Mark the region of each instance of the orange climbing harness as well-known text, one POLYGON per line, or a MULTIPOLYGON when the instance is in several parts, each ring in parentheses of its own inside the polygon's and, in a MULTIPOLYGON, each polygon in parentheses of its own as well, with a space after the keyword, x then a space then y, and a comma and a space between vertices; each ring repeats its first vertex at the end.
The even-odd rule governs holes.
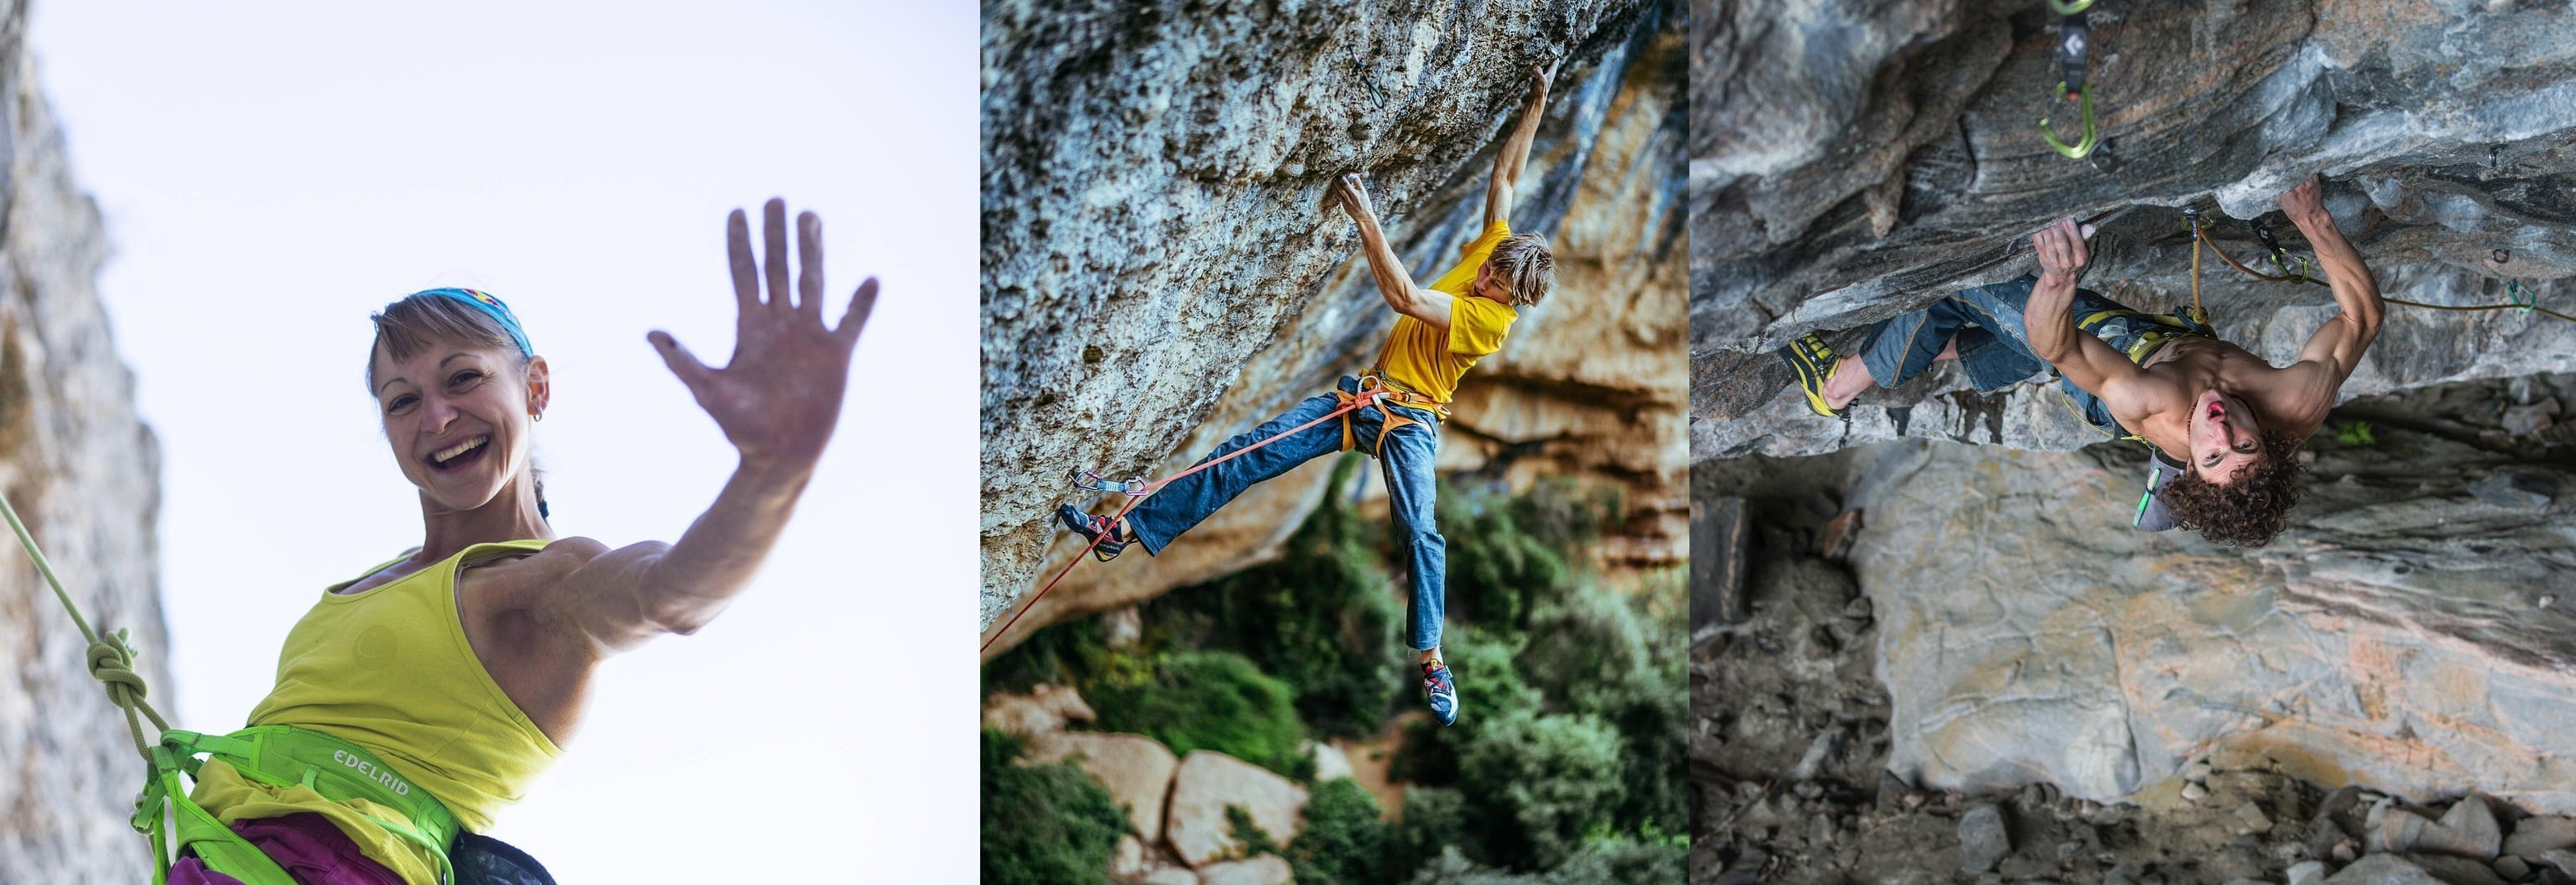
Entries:
MULTIPOLYGON (((1361 377, 1358 392, 1332 390, 1339 402, 1329 413, 1234 451, 1207 460, 1174 474, 1159 479, 1101 483, 1084 488, 1126 494, 1128 501, 1108 522, 1113 526, 1150 495, 1173 482, 1241 456, 1295 434, 1336 419, 1341 422, 1343 452, 1357 447, 1351 416, 1359 410, 1380 403, 1426 409, 1443 419, 1448 416, 1445 404, 1418 392, 1397 387, 1373 370, 1361 377)), ((1110 533, 1097 534, 1016 611, 978 650, 987 650, 1003 636, 1110 533)), ((1380 409, 1386 419, 1368 451, 1374 455, 1389 432, 1402 425, 1421 422, 1384 408, 1380 409)))

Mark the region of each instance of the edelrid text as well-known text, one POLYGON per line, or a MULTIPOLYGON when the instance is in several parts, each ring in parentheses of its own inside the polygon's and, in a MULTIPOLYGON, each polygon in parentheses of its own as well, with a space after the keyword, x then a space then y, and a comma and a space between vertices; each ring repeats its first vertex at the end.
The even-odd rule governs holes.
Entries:
POLYGON ((356 771, 362 776, 379 783, 391 790, 398 796, 408 796, 409 784, 393 774, 341 750, 335 750, 333 754, 334 760, 356 771))

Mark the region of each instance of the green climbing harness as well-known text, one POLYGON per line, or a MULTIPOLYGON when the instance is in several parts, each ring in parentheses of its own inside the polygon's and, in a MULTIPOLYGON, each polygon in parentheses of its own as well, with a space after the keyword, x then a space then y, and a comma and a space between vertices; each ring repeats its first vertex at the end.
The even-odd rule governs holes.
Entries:
POLYGON ((402 821, 367 815, 368 819, 400 837, 428 848, 439 864, 439 882, 453 881, 447 855, 461 829, 454 815, 428 792, 415 787, 368 751, 330 735, 287 726, 259 726, 222 736, 172 729, 145 700, 146 684, 132 666, 136 654, 124 629, 102 638, 80 612, 5 494, 0 496, 0 513, 89 644, 86 656, 91 673, 104 684, 112 703, 124 711, 133 742, 150 769, 130 823, 150 841, 155 861, 154 885, 166 885, 174 857, 193 854, 210 869, 252 885, 296 885, 295 879, 259 849, 190 798, 183 778, 195 778, 207 759, 223 760, 248 780, 276 786, 303 786, 336 803, 362 799, 398 813, 402 821), (145 742, 140 720, 148 718, 159 733, 158 742, 145 742))

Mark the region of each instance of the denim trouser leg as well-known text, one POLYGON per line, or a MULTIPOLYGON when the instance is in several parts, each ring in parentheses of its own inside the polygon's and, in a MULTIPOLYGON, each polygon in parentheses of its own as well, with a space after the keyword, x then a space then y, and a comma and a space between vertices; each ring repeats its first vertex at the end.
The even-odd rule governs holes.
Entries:
MULTIPOLYGON (((1314 458, 1341 450, 1342 422, 1335 420, 1321 423, 1212 468, 1178 479, 1156 491, 1127 515, 1128 526, 1149 553, 1158 554, 1163 547, 1254 484, 1282 474, 1314 458)), ((1308 398, 1284 414, 1227 441, 1196 463, 1201 463, 1250 446, 1330 413, 1339 404, 1337 398, 1329 394, 1308 398)))
MULTIPOLYGON (((1438 532, 1435 519, 1436 478, 1433 469, 1438 443, 1436 417, 1426 412, 1398 407, 1419 423, 1401 426, 1383 436, 1377 452, 1388 487, 1390 508, 1397 529, 1405 533, 1411 589, 1407 610, 1410 646, 1417 651, 1439 647, 1445 607, 1445 538, 1438 532)), ((1376 421, 1370 421, 1360 432, 1374 435, 1376 421)))

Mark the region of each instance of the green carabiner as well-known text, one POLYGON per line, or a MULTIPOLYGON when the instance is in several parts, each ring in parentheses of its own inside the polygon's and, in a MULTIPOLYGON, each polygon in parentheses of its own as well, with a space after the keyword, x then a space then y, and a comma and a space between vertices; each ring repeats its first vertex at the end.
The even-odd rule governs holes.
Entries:
POLYGON ((2520 312, 2527 313, 2531 312, 2537 307, 2538 295, 2537 290, 2523 284, 2518 280, 2509 280, 2506 293, 2510 306, 2518 307, 2520 312))
POLYGON ((2048 5, 2057 15, 2064 16, 2074 15, 2084 12, 2093 4, 2094 0, 2048 0, 2048 5))
MULTIPOLYGON (((2069 145, 2051 126, 2050 117, 2043 116, 2037 124, 2043 138, 2052 149, 2068 158, 2077 159, 2085 157, 2097 147, 2100 141, 2096 127, 2089 84, 2075 94, 2079 101, 2082 129, 2081 140, 2069 145)), ((2061 81, 2053 98, 2066 95, 2066 84, 2061 81)))

